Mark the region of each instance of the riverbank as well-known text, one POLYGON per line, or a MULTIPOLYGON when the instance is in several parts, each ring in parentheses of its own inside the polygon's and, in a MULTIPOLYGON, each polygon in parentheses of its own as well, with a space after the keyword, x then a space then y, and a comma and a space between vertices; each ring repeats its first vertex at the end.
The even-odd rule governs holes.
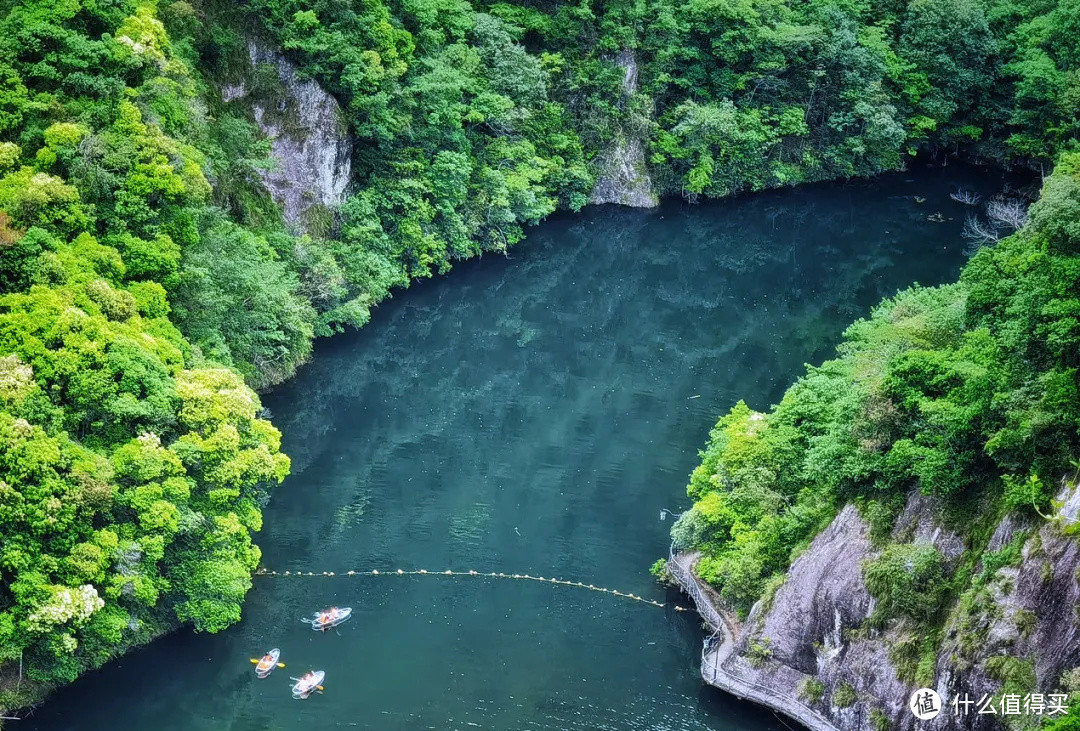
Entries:
MULTIPOLYGON (((911 281, 951 281, 965 258, 955 242, 965 209, 948 196, 959 187, 991 192, 979 171, 950 166, 855 182, 773 191, 692 206, 669 200, 649 212, 602 206, 538 226, 511 259, 484 257, 383 304, 372 326, 322 341, 300 374, 265 397, 294 470, 264 510, 261 564, 279 571, 336 571, 381 567, 505 571, 578 579, 665 601, 643 569, 669 541, 657 511, 680 500, 703 432, 737 395, 759 403, 774 402, 806 361, 825 358, 852 317, 911 281)), ((698 728, 757 731, 780 725, 764 707, 703 688, 698 669, 687 662, 701 647, 697 619, 532 582, 339 581, 257 581, 244 605, 242 622, 216 635, 177 632, 63 688, 18 727, 18 731, 108 731, 122 718, 127 726, 170 731, 277 724, 285 726, 449 727, 597 729, 698 728), (293 701, 282 678, 256 682, 247 659, 280 647, 284 663, 327 671, 328 693, 306 704, 293 701), (317 636, 297 619, 330 605, 351 606, 358 615, 338 636, 317 636), (137 696, 122 690, 131 676, 155 692, 137 696)))

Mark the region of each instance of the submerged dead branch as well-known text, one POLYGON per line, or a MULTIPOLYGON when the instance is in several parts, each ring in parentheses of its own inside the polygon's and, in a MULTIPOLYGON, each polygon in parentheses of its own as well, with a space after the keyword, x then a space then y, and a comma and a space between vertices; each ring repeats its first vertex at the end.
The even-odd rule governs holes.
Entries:
POLYGON ((1013 231, 1017 231, 1027 223, 1028 217, 1027 207, 1023 201, 1015 198, 1003 199, 998 198, 989 202, 986 207, 989 219, 992 223, 1010 228, 1013 231))
POLYGON ((962 229, 962 236, 969 242, 972 252, 983 246, 996 244, 1000 240, 999 229, 992 223, 972 214, 967 217, 962 229))
POLYGON ((981 196, 977 193, 970 191, 962 190, 958 190, 955 192, 950 194, 950 198, 963 204, 973 206, 977 205, 981 199, 981 196))
POLYGON ((986 206, 986 220, 974 213, 968 216, 962 229, 962 235, 969 243, 969 255, 984 246, 996 244, 1003 237, 1021 229, 1028 221, 1028 211, 1026 202, 1019 198, 1007 198, 1002 196, 989 201, 986 206))

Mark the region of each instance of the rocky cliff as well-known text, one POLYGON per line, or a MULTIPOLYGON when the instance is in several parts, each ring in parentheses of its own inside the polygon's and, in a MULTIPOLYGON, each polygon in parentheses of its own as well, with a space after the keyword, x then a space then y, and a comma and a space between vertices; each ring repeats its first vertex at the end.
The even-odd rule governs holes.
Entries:
POLYGON ((261 172, 263 185, 281 208, 286 221, 299 229, 308 230, 318 227, 330 207, 342 202, 349 180, 352 147, 346 124, 338 102, 315 81, 301 78, 296 67, 279 52, 251 39, 247 44, 251 68, 242 75, 245 81, 224 86, 222 93, 226 102, 248 103, 255 122, 270 141, 275 168, 261 172))
MULTIPOLYGON (((1071 533, 1080 513, 1080 488, 1066 485, 1058 496, 1057 509, 1051 520, 1028 521, 1009 514, 997 525, 971 580, 953 601, 936 645, 927 647, 919 629, 902 620, 893 620, 878 628, 870 620, 876 606, 864 580, 863 564, 880 553, 870 539, 870 527, 853 505, 846 506, 791 567, 785 581, 773 595, 758 602, 742 625, 716 628, 732 635, 726 642, 713 642, 703 656, 702 674, 707 682, 786 712, 814 729, 893 731, 1019 728, 1038 719, 975 714, 955 715, 950 699, 965 696, 975 701, 1002 693, 1058 692, 1062 675, 1080 664, 1080 624, 1078 620, 1080 549, 1071 533), (931 721, 919 722, 907 707, 911 695, 923 682, 936 689, 947 704, 944 712, 931 721), (911 649, 922 654, 918 683, 903 655, 911 649), (1021 548, 1011 560, 1000 559, 1010 546, 1021 548), (740 693, 741 686, 764 692, 740 693)), ((913 491, 894 526, 890 542, 931 544, 940 552, 948 571, 956 570, 970 548, 958 534, 942 526, 934 500, 913 491)), ((689 583, 672 572, 687 589, 689 583)))
MULTIPOLYGON (((588 202, 595 204, 613 203, 635 207, 653 207, 658 204, 646 163, 643 142, 637 135, 624 128, 620 128, 612 144, 596 157, 597 180, 588 202)), ((616 62, 624 71, 622 86, 623 105, 628 104, 637 90, 638 69, 633 51, 623 50, 616 58, 616 62)))

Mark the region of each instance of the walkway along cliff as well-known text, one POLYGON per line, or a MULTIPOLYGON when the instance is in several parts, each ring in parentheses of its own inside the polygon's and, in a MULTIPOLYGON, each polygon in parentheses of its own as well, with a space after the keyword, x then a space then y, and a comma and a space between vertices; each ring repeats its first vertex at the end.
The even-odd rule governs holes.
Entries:
MULTIPOLYGON (((1055 501, 1056 511, 1046 520, 1023 520, 1010 513, 997 524, 971 585, 949 608, 933 669, 932 687, 944 698, 945 710, 932 721, 918 722, 908 708, 908 700, 918 685, 903 678, 895 660, 898 648, 911 641, 909 626, 895 621, 878 630, 868 625, 875 606, 863 580, 863 563, 880 553, 870 540, 870 527, 853 505, 847 505, 792 564, 784 582, 772 597, 758 601, 741 624, 724 608, 717 594, 693 573, 699 554, 672 552, 667 565, 672 577, 694 601, 712 633, 702 653, 702 677, 707 683, 790 716, 813 730, 958 731, 1034 727, 1039 718, 1003 723, 996 715, 956 714, 950 704, 954 697, 1000 697, 1000 693, 1064 693, 1072 690, 1080 663, 1080 625, 1078 619, 1080 552, 1075 536, 1080 508, 1080 488, 1066 481, 1055 501), (1020 547, 1013 561, 995 561, 1011 546, 1020 547)), ((894 525, 891 540, 933 545, 955 568, 968 546, 937 519, 935 501, 914 490, 894 525)))
POLYGON ((706 682, 737 697, 758 703, 793 718, 814 731, 838 731, 836 727, 820 714, 799 701, 757 683, 753 678, 745 677, 735 668, 732 662, 740 635, 740 628, 736 618, 726 611, 711 588, 694 575, 693 568, 700 555, 695 552, 677 553, 672 549, 667 568, 682 590, 692 598, 705 623, 713 632, 705 641, 702 653, 701 675, 706 682))

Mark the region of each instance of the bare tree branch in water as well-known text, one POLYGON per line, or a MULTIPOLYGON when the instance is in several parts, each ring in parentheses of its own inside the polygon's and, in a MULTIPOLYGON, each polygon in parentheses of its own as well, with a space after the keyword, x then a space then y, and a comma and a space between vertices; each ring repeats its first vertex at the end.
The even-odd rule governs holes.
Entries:
POLYGON ((950 194, 950 198, 963 204, 972 206, 977 205, 981 198, 980 194, 970 191, 962 190, 958 190, 955 192, 950 194))
POLYGON ((1014 231, 1018 230, 1026 224, 1028 217, 1027 207, 1021 200, 1014 198, 1007 199, 997 199, 990 201, 987 205, 987 214, 992 224, 997 224, 1008 227, 1014 231))
POLYGON ((998 232, 998 228, 992 223, 973 214, 968 216, 962 229, 962 236, 969 241, 969 253, 973 253, 981 247, 996 244, 1001 238, 998 232))
POLYGON ((1027 205, 1022 199, 1000 196, 986 203, 987 220, 983 219, 976 214, 968 215, 962 230, 962 236, 969 241, 969 255, 973 253, 983 246, 996 244, 1003 236, 1002 231, 1006 229, 1011 233, 1019 230, 1027 223, 1028 217, 1027 205))

